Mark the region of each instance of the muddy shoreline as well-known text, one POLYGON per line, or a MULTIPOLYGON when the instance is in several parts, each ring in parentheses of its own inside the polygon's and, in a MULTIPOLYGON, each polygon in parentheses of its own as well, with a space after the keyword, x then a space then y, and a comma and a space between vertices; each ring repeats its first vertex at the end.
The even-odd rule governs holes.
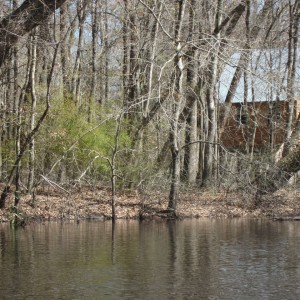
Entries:
MULTIPOLYGON (((299 220, 300 212, 300 190, 282 190, 274 194, 262 197, 259 207, 254 205, 254 200, 249 197, 242 194, 218 192, 220 193, 190 191, 180 194, 178 202, 176 215, 179 219, 188 218, 269 218, 282 221, 287 220, 299 220)), ((40 190, 36 193, 34 203, 30 195, 23 195, 18 210, 17 216, 20 220, 33 221, 72 220, 106 220, 111 218, 111 197, 110 190, 106 188, 83 188, 68 194, 55 190, 40 190)), ((167 211, 168 199, 168 194, 163 192, 145 192, 141 194, 136 191, 127 191, 117 194, 116 203, 116 215, 117 219, 136 219, 145 220, 170 218, 171 214, 167 211)), ((11 222, 16 216, 13 207, 13 193, 7 200, 5 209, 0 211, 0 222, 11 222)))

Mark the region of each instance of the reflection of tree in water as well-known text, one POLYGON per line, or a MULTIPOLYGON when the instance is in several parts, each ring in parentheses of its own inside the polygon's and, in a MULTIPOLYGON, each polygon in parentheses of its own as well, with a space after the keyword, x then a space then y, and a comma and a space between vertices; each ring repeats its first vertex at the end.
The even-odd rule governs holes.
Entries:
POLYGON ((115 244, 115 221, 112 221, 111 236, 111 259, 112 265, 115 265, 116 261, 115 244))
POLYGON ((168 232, 169 236, 169 270, 170 278, 172 278, 172 285, 170 285, 170 289, 172 286, 172 290, 170 292, 171 294, 176 293, 173 295, 176 295, 177 284, 176 267, 176 262, 177 264, 176 257, 177 253, 176 236, 176 222, 173 220, 169 220, 167 223, 168 232))
POLYGON ((208 220, 197 220, 149 222, 117 221, 114 226, 109 222, 82 222, 78 225, 72 224, 54 224, 29 226, 21 230, 13 231, 0 228, 0 268, 3 275, 0 283, 1 299, 12 299, 11 295, 19 299, 39 299, 35 295, 43 295, 47 298, 64 299, 74 298, 81 299, 88 295, 92 299, 106 299, 107 294, 114 299, 219 299, 259 299, 264 298, 291 299, 300 292, 297 288, 300 278, 299 223, 250 220, 208 220))
POLYGON ((0 262, 1 264, 4 259, 5 255, 7 246, 7 240, 5 230, 4 231, 1 227, 0 232, 0 262))
POLYGON ((216 265, 219 250, 211 245, 214 244, 216 238, 213 232, 211 232, 211 222, 207 223, 206 221, 203 222, 168 222, 169 240, 170 249, 169 254, 169 270, 170 276, 173 280, 172 285, 173 291, 171 292, 179 297, 197 297, 205 295, 207 296, 214 295, 218 291, 217 286, 217 273, 218 269, 216 265))

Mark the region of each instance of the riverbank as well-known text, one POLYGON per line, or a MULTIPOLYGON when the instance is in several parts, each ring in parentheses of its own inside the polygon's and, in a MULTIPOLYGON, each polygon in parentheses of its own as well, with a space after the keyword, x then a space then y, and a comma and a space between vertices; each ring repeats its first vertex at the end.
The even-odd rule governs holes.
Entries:
MULTIPOLYGON (((234 193, 228 193, 222 192, 214 193, 210 192, 190 191, 180 194, 177 207, 177 216, 180 218, 199 218, 203 217, 214 218, 232 218, 236 217, 257 218, 261 218, 265 217, 277 219, 288 219, 296 216, 300 216, 300 190, 290 189, 292 190, 282 190, 272 195, 264 196, 261 200, 259 206, 255 205, 255 201, 249 197, 234 193)), ((32 220, 70 220, 93 219, 103 220, 111 218, 111 197, 110 190, 106 188, 85 188, 70 193, 50 189, 38 190, 33 203, 31 195, 23 195, 19 207, 19 215, 21 219, 32 220)), ((168 200, 168 194, 161 192, 147 192, 139 193, 136 191, 127 191, 117 194, 116 201, 116 215, 118 219, 150 219, 167 218, 169 215, 167 210, 168 200)), ((13 195, 10 195, 6 203, 6 208, 0 211, 0 222, 7 222, 12 220, 15 216, 13 209, 13 195)))

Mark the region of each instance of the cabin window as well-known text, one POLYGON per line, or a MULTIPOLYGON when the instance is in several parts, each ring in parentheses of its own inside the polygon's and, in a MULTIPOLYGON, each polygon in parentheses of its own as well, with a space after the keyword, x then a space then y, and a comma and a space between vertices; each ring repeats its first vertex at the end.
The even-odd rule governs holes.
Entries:
POLYGON ((268 115, 268 123, 269 125, 273 124, 274 125, 278 125, 280 123, 282 115, 281 117, 281 113, 280 108, 278 105, 274 105, 276 106, 270 108, 268 115))
POLYGON ((237 125, 239 126, 246 125, 248 121, 248 115, 244 106, 240 106, 237 110, 236 121, 237 121, 237 125))

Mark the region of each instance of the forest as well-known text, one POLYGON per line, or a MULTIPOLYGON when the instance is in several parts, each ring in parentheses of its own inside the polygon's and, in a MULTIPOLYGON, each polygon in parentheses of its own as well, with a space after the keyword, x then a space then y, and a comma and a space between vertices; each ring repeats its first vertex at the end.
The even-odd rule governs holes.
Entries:
POLYGON ((255 199, 255 205, 260 205, 262 195, 270 194, 291 183, 297 184, 297 173, 300 169, 299 58, 299 36, 300 2, 296 0, 85 0, 69 1, 65 0, 0 0, 0 209, 6 209, 6 198, 13 196, 16 210, 24 195, 30 195, 34 206, 36 192, 42 185, 50 185, 56 189, 71 191, 78 187, 106 186, 110 192, 113 219, 118 192, 126 190, 146 191, 163 191, 168 193, 168 211, 175 215, 181 191, 197 190, 245 193, 255 199))

